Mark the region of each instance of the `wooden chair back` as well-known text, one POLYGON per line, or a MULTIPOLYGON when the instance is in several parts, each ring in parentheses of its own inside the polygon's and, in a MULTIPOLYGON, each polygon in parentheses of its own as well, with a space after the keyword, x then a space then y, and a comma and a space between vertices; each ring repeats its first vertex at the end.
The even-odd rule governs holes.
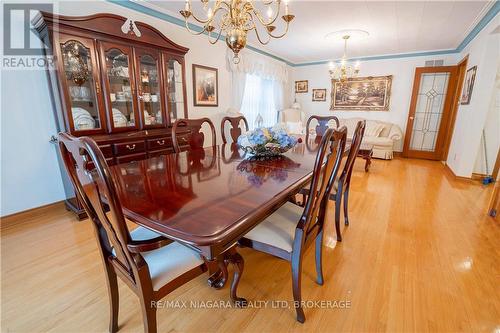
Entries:
POLYGON ((347 139, 347 130, 345 126, 339 129, 331 129, 329 128, 325 131, 317 153, 309 193, 301 219, 297 226, 295 242, 294 247, 299 245, 296 240, 302 238, 305 243, 310 235, 315 236, 322 230, 324 222, 324 216, 329 192, 335 182, 341 162, 347 139), (316 227, 318 232, 312 232, 316 227))
POLYGON ((339 180, 346 184, 349 184, 354 164, 360 148, 364 134, 367 121, 363 120, 358 122, 356 127, 354 133, 348 155, 342 173, 339 178, 339 180))
POLYGON ((318 124, 315 128, 315 132, 316 136, 323 136, 327 129, 329 128, 328 124, 332 119, 335 123, 336 124, 336 128, 340 128, 340 123, 338 118, 335 116, 322 116, 312 115, 308 120, 306 124, 306 135, 310 135, 310 127, 312 120, 317 120, 318 124))
POLYGON ((211 131, 212 141, 211 147, 216 145, 216 135, 215 128, 213 124, 209 118, 201 118, 199 119, 178 119, 174 124, 172 128, 172 135, 173 147, 176 152, 180 152, 184 150, 191 149, 203 148, 205 143, 205 135, 202 131, 202 125, 206 122, 209 126, 211 131), (184 128, 189 128, 189 138, 179 137, 179 128, 184 128))
POLYGON ((104 258, 109 258, 113 264, 117 268, 135 284, 135 274, 137 270, 136 264, 132 257, 132 253, 127 249, 127 244, 131 243, 131 238, 125 220, 115 186, 109 168, 103 155, 93 139, 86 137, 77 138, 65 133, 59 133, 59 146, 64 164, 77 193, 82 202, 84 207, 97 230, 99 244, 104 258), (108 214, 102 200, 105 200, 109 209, 108 214))
POLYGON ((230 130, 230 134, 232 141, 232 142, 236 142, 238 138, 242 133, 242 130, 240 126, 241 122, 243 121, 245 126, 245 130, 247 131, 249 130, 249 126, 247 121, 245 117, 244 116, 240 116, 232 117, 227 116, 222 119, 221 124, 221 132, 223 143, 225 144, 228 142, 226 136, 225 126, 226 122, 229 122, 231 126, 230 130))

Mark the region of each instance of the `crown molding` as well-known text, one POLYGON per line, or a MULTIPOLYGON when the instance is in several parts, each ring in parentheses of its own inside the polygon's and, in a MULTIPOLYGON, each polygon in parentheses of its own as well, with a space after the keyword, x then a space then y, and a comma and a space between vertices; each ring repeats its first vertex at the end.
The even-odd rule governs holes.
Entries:
MULTIPOLYGON (((500 11, 500 1, 494 1, 490 7, 474 27, 465 37, 459 45, 454 49, 444 50, 424 51, 408 53, 402 53, 351 58, 349 59, 353 60, 367 61, 415 57, 452 54, 460 53, 482 30, 500 11)), ((184 20, 169 14, 152 4, 144 2, 141 4, 132 0, 105 0, 108 2, 151 16, 182 27, 186 27, 184 20)), ((294 63, 289 60, 263 50, 251 45, 247 45, 247 48, 255 52, 285 63, 292 67, 299 67, 328 64, 330 60, 326 60, 300 63, 294 63)), ((190 29, 198 32, 202 30, 201 26, 189 23, 190 29)))

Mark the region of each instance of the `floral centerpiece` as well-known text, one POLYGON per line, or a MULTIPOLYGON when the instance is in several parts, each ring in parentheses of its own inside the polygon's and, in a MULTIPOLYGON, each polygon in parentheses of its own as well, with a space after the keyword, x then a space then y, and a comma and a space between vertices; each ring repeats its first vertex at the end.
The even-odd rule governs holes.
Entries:
POLYGON ((298 139, 288 134, 285 127, 280 125, 276 125, 273 127, 266 127, 258 128, 252 131, 250 131, 240 136, 237 141, 239 147, 245 151, 258 157, 268 157, 280 155, 284 153, 296 145, 298 141, 298 139))

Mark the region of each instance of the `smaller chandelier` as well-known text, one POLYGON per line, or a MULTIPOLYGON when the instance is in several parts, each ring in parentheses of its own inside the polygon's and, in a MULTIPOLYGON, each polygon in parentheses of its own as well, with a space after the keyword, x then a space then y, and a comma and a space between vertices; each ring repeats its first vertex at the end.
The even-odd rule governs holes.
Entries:
POLYGON ((338 63, 330 62, 329 65, 329 72, 331 80, 336 80, 342 82, 346 81, 347 79, 356 77, 359 73, 360 69, 360 63, 358 60, 354 65, 349 61, 347 55, 347 42, 353 35, 357 37, 365 37, 369 34, 367 32, 360 30, 343 30, 345 31, 340 31, 329 34, 325 37, 329 38, 341 35, 341 37, 344 41, 344 52, 342 57, 338 63))
POLYGON ((280 18, 285 22, 286 26, 283 33, 278 35, 272 34, 276 28, 277 19, 280 15, 281 0, 265 0, 261 2, 266 10, 266 18, 255 7, 253 1, 249 0, 216 0, 212 7, 209 6, 209 0, 200 0, 204 8, 206 19, 195 16, 192 10, 191 4, 191 0, 186 0, 184 9, 179 12, 184 17, 187 30, 194 35, 199 35, 206 32, 210 43, 215 44, 221 37, 224 31, 227 46, 233 51, 234 57, 234 63, 239 63, 239 52, 247 45, 247 32, 254 30, 257 38, 260 43, 264 45, 268 44, 271 38, 282 38, 287 34, 289 27, 289 23, 293 20, 295 16, 289 13, 288 0, 284 0, 285 13, 280 18), (191 16, 197 22, 203 24, 202 30, 198 32, 193 31, 190 29, 188 20, 191 16), (258 22, 262 25, 268 36, 267 41, 261 37, 257 28, 258 22), (214 33, 214 40, 212 34, 214 33))

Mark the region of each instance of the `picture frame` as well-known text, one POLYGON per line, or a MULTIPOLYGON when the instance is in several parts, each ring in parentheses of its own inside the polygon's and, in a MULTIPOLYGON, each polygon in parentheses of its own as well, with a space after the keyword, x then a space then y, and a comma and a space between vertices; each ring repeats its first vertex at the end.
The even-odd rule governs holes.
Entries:
POLYGON ((295 81, 295 93, 307 93, 308 91, 308 80, 302 80, 298 81, 295 81))
POLYGON ((312 101, 322 102, 326 101, 327 91, 327 89, 312 89, 312 101))
POLYGON ((477 66, 474 66, 467 70, 467 71, 464 79, 461 96, 460 100, 460 104, 462 105, 466 105, 470 104, 471 97, 475 80, 477 70, 477 66))
POLYGON ((218 107, 218 69, 206 66, 194 64, 192 66, 193 90, 193 100, 194 106, 209 107, 218 107))
POLYGON ((331 105, 329 110, 358 111, 389 111, 390 98, 392 82, 392 75, 382 76, 350 78, 342 82, 338 80, 332 80, 331 105))

